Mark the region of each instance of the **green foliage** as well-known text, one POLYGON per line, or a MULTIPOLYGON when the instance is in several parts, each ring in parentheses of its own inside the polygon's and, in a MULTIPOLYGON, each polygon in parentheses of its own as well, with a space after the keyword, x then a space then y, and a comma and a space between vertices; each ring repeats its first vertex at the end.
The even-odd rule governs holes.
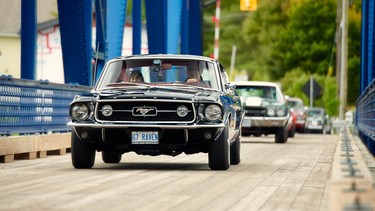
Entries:
MULTIPOLYGON (((336 96, 337 88, 336 81, 336 77, 328 77, 316 74, 313 75, 314 80, 318 83, 323 90, 322 95, 317 99, 313 99, 313 107, 322 107, 326 108, 327 113, 333 116, 338 116, 338 111, 339 101, 336 96)), ((310 101, 309 97, 301 89, 309 82, 310 78, 310 74, 306 73, 300 69, 295 69, 290 71, 285 74, 285 77, 281 80, 281 84, 282 90, 284 94, 289 96, 301 98, 303 101, 305 106, 310 106, 310 101)))
POLYGON ((336 21, 336 5, 334 0, 322 0, 318 1, 314 0, 306 0, 304 3, 298 6, 291 6, 288 13, 289 17, 289 21, 286 26, 285 30, 282 31, 278 40, 276 48, 274 49, 278 59, 282 61, 280 69, 274 72, 273 74, 281 78, 285 72, 298 67, 306 71, 323 75, 327 74, 332 49, 335 36, 336 21))
POLYGON ((302 99, 305 105, 305 106, 309 106, 309 98, 302 92, 302 88, 309 80, 309 75, 300 69, 294 69, 294 70, 287 72, 285 76, 281 81, 281 87, 284 94, 293 97, 297 97, 302 99))
MULTIPOLYGON (((302 98, 307 106, 310 100, 301 90, 302 86, 307 82, 311 74, 324 90, 323 95, 314 101, 314 106, 325 107, 330 115, 337 115, 339 103, 337 97, 337 82, 335 78, 335 71, 328 72, 336 69, 335 61, 336 55, 335 42, 337 7, 337 0, 259 0, 257 12, 239 12, 239 1, 221 0, 221 10, 220 53, 219 60, 229 70, 232 46, 236 44, 237 48, 235 67, 236 72, 246 71, 250 80, 281 81, 283 89, 286 95, 302 98)), ((348 106, 354 105, 359 93, 361 10, 361 5, 359 1, 354 1, 349 11, 348 40, 348 106)), ((215 7, 213 6, 204 11, 205 16, 204 20, 204 54, 208 56, 213 53, 214 24, 211 17, 215 14, 215 7)))
POLYGON ((324 90, 322 99, 325 107, 328 114, 332 116, 338 116, 339 106, 340 102, 337 98, 336 95, 337 91, 336 78, 334 77, 325 77, 324 80, 324 90))

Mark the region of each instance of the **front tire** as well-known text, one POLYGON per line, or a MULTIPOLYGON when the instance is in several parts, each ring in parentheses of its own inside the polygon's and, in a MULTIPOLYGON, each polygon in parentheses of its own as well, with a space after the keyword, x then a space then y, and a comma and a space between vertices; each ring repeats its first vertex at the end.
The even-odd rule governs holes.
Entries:
POLYGON ((230 164, 233 165, 238 165, 240 162, 240 146, 241 144, 240 140, 240 136, 239 134, 235 141, 231 144, 230 149, 230 164))
POLYGON ((296 129, 294 124, 288 133, 288 137, 289 137, 293 138, 295 135, 296 129))
POLYGON ((119 163, 121 161, 122 155, 122 154, 116 151, 102 151, 102 159, 104 163, 119 163))
POLYGON ((288 138, 288 134, 287 127, 278 127, 275 136, 275 143, 286 143, 288 138))
POLYGON ((79 139, 75 132, 73 130, 71 133, 71 153, 72 165, 77 169, 88 169, 93 167, 95 160, 95 153, 96 153, 95 149, 88 144, 84 141, 79 139))
POLYGON ((213 170, 226 170, 230 167, 229 160, 229 149, 228 130, 228 126, 226 126, 217 140, 210 143, 208 155, 209 161, 209 167, 213 170))

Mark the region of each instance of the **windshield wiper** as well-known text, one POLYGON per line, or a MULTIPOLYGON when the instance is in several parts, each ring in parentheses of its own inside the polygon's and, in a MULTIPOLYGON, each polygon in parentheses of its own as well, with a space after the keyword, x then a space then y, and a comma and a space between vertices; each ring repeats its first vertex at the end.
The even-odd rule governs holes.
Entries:
MULTIPOLYGON (((142 83, 130 82, 120 82, 118 83, 110 83, 105 86, 110 87, 122 87, 127 86, 132 87, 136 86, 136 87, 140 86, 145 87, 152 87, 151 85, 142 83)), ((104 88, 107 89, 111 89, 109 88, 104 88)))
POLYGON ((167 84, 163 85, 163 87, 168 86, 166 87, 170 86, 174 87, 173 86, 185 89, 189 89, 193 88, 203 90, 212 90, 214 89, 205 87, 190 85, 191 84, 175 83, 169 83, 171 84, 167 84))
POLYGON ((104 96, 112 96, 121 95, 127 92, 123 91, 122 91, 115 89, 108 89, 110 90, 100 91, 102 92, 97 92, 99 95, 104 96))

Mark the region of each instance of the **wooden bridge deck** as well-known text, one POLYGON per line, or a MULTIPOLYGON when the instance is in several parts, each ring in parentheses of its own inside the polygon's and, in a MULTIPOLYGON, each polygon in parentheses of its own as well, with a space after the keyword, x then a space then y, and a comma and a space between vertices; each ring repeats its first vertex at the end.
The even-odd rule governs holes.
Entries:
MULTIPOLYGON (((29 160, 17 160, 7 163, 0 163, 0 210, 53 210, 58 209, 95 210, 229 210, 340 210, 355 205, 354 197, 359 196, 359 206, 368 206, 374 209, 374 179, 361 161, 353 157, 359 164, 355 168, 361 168, 354 177, 346 177, 347 172, 343 171, 342 152, 338 150, 342 145, 339 135, 298 134, 289 140, 286 144, 274 144, 274 136, 257 138, 251 137, 242 137, 241 153, 241 163, 225 171, 211 171, 208 166, 207 154, 181 155, 175 157, 163 156, 142 156, 132 153, 124 154, 120 164, 104 164, 99 153, 97 154, 96 163, 93 169, 85 170, 74 169, 71 164, 70 153, 29 160), (355 180, 359 191, 350 191, 351 197, 342 189, 349 189, 355 180)), ((351 149, 357 150, 355 143, 351 149)))

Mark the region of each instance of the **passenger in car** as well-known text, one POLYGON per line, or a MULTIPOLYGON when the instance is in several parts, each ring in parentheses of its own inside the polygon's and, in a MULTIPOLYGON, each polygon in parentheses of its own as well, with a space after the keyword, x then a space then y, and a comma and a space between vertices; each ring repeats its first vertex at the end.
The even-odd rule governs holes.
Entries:
POLYGON ((129 82, 133 82, 137 83, 140 82, 144 82, 144 79, 142 74, 140 73, 142 72, 138 72, 138 71, 136 72, 132 72, 130 73, 129 82))
POLYGON ((189 70, 187 71, 188 77, 186 81, 186 82, 191 83, 197 83, 201 82, 201 75, 199 70, 189 70))

